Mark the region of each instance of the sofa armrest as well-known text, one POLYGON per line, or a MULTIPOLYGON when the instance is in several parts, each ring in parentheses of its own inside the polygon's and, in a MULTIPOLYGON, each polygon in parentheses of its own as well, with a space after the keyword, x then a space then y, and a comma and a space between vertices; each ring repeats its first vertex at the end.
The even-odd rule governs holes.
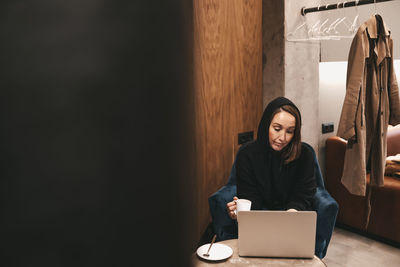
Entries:
POLYGON ((217 236, 217 241, 225 240, 230 239, 237 238, 238 235, 237 230, 237 224, 236 220, 232 220, 229 216, 226 209, 226 204, 232 201, 234 196, 236 195, 236 185, 225 185, 212 195, 208 198, 210 211, 212 219, 214 232, 217 236))
POLYGON ((338 191, 341 186, 341 180, 343 169, 346 150, 347 141, 337 136, 332 136, 326 140, 326 156, 325 160, 326 176, 325 174, 326 182, 326 187, 329 192, 334 195, 338 191))
POLYGON ((397 127, 395 128, 388 129, 387 136, 387 156, 389 156, 396 155, 400 153, 400 128, 397 127))
POLYGON ((338 204, 325 189, 318 187, 314 199, 314 208, 317 212, 317 220, 316 241, 315 254, 321 259, 325 257, 327 250, 335 225, 339 207, 338 204))

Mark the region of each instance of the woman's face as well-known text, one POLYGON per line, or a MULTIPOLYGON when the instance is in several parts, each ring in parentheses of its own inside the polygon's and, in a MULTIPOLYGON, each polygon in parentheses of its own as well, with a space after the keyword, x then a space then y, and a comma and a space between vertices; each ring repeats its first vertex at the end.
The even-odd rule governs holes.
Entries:
POLYGON ((296 125, 296 121, 294 116, 289 113, 285 111, 281 111, 274 116, 270 124, 269 131, 269 142, 271 147, 276 151, 280 151, 289 144, 292 139, 294 135, 296 125))

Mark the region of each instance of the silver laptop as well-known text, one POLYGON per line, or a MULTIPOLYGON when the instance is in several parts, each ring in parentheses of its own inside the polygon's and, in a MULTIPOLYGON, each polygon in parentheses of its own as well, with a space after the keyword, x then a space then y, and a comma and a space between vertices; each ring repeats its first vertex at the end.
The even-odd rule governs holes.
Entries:
POLYGON ((278 211, 240 211, 238 214, 238 244, 239 256, 273 257, 306 258, 312 258, 314 255, 316 231, 316 219, 317 215, 315 211, 300 211, 296 212, 278 211))

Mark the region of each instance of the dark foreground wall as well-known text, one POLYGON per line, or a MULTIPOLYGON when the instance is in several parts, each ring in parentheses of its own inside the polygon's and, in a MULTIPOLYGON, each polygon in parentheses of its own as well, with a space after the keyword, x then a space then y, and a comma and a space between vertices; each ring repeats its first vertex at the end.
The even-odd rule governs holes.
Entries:
POLYGON ((79 1, 41 0, 5 0, 0 3, 0 209, 0 265, 8 266, 138 266, 138 259, 147 261, 146 266, 188 266, 187 258, 193 245, 190 229, 195 219, 191 217, 193 164, 192 159, 192 113, 191 24, 191 5, 182 1, 117 1, 99 0, 79 1))

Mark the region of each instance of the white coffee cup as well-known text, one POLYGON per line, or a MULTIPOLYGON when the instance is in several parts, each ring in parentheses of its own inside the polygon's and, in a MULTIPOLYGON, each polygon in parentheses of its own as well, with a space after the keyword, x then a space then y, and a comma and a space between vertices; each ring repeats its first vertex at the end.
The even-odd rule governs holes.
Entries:
POLYGON ((236 208, 235 212, 237 215, 239 211, 250 211, 251 207, 251 201, 246 199, 236 199, 238 200, 234 200, 236 204, 236 208))

